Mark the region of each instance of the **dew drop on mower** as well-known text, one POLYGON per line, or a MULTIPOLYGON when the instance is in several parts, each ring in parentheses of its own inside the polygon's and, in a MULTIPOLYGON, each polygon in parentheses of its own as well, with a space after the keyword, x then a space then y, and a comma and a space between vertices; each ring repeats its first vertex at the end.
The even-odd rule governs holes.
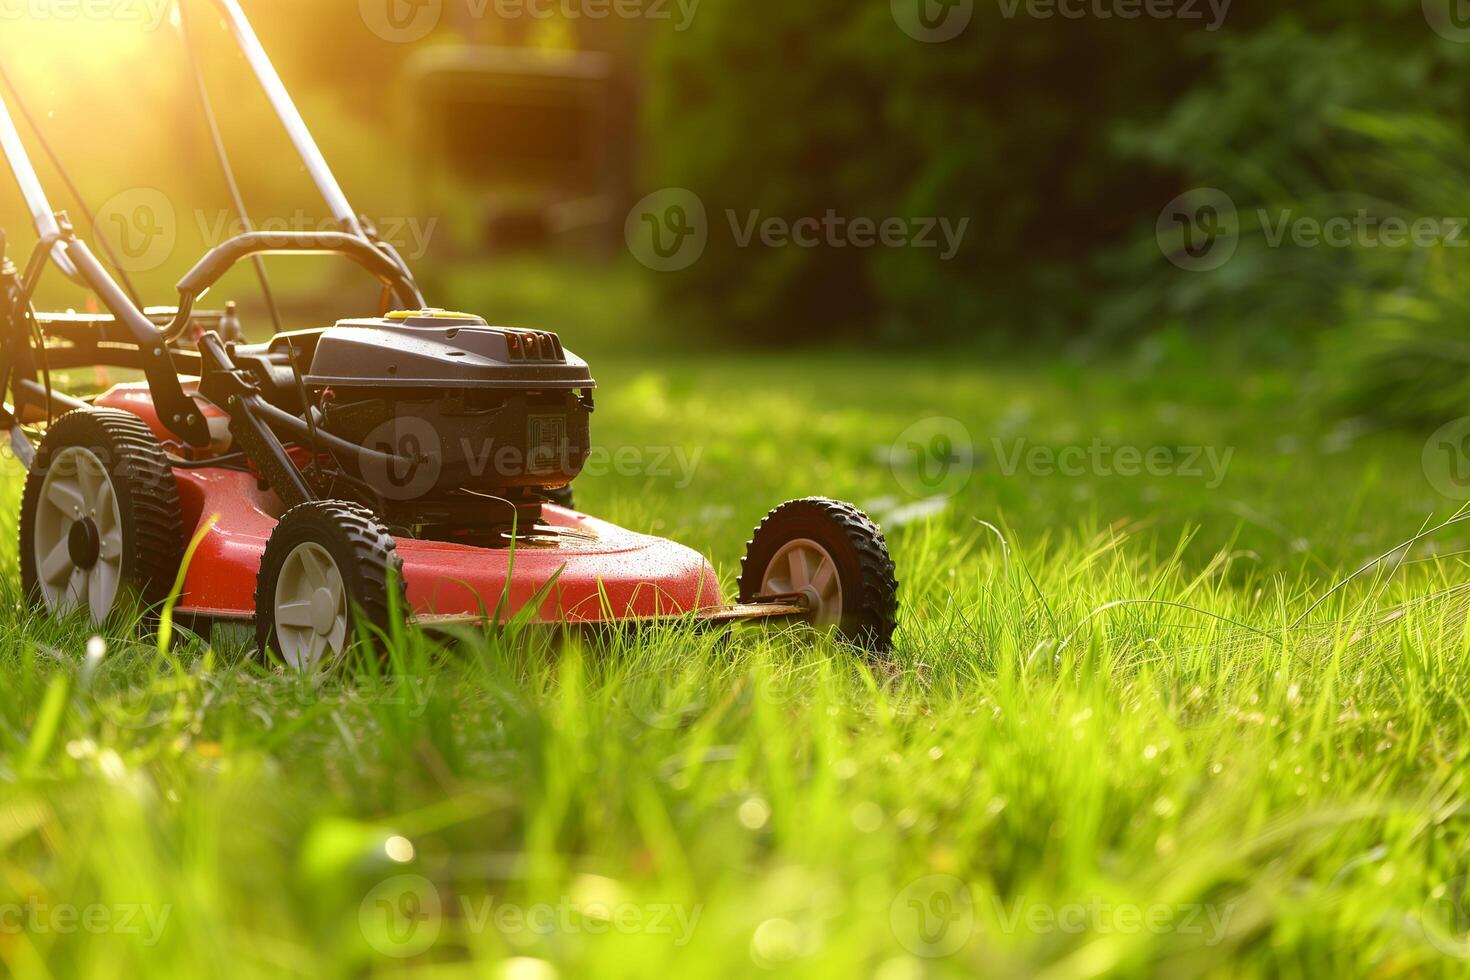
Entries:
POLYGON ((350 206, 237 0, 185 0, 182 30, 216 152, 244 228, 250 228, 190 38, 188 7, 212 5, 240 47, 336 221, 337 230, 305 233, 246 232, 210 250, 179 283, 175 307, 144 307, 117 261, 118 282, 67 217, 51 207, 10 110, 13 104, 44 146, 45 138, 0 66, 0 144, 34 221, 39 240, 23 269, 7 257, 0 231, 0 392, 0 424, 28 469, 19 524, 20 567, 27 600, 50 615, 83 614, 99 624, 123 602, 162 603, 176 583, 188 542, 198 539, 174 614, 203 622, 254 623, 258 646, 296 669, 317 669, 345 653, 360 635, 389 630, 396 615, 427 626, 519 616, 538 623, 598 626, 692 620, 715 625, 762 619, 809 623, 875 653, 889 650, 897 613, 895 569, 879 527, 853 506, 817 497, 789 502, 770 511, 747 546, 735 602, 727 602, 710 562, 686 546, 621 528, 575 509, 570 488, 588 459, 596 383, 588 366, 549 331, 495 327, 479 316, 432 308, 400 255, 350 206), (267 255, 332 255, 355 262, 381 289, 380 315, 312 329, 282 331, 260 257, 267 255), (196 307, 227 271, 247 260, 255 264, 277 329, 266 343, 245 343, 232 304, 217 312, 196 307), (92 291, 105 314, 38 313, 32 299, 48 268, 92 291), (82 399, 53 390, 51 372, 96 366, 139 370, 144 378, 82 399))

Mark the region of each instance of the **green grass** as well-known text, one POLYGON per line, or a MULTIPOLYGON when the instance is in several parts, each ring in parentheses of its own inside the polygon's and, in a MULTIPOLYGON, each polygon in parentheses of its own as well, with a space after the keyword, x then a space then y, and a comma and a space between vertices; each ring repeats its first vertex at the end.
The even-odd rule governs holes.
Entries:
MULTIPOLYGON (((1335 420, 1303 421, 1295 380, 1267 372, 1241 377, 1186 358, 1089 366, 846 353, 775 356, 635 353, 612 325, 586 337, 603 390, 594 428, 604 446, 699 454, 690 481, 641 471, 591 475, 577 489, 588 510, 707 549, 730 583, 748 530, 779 499, 816 492, 855 500, 885 517, 903 583, 903 619, 893 662, 873 665, 826 641, 755 629, 723 639, 676 628, 594 644, 539 632, 470 633, 449 644, 406 636, 385 674, 361 669, 315 686, 254 665, 237 637, 180 638, 170 657, 119 625, 101 658, 86 656, 90 630, 21 612, 11 547, 4 550, 0 629, 0 966, 17 977, 311 976, 752 977, 1430 975, 1464 970, 1466 920, 1452 909, 1465 887, 1470 675, 1463 528, 1450 528, 1328 594, 1361 565, 1454 511, 1424 478, 1421 437, 1363 434, 1335 420), (1235 451, 1223 480, 1002 472, 1021 438, 1034 446, 1202 446, 1235 451), (972 436, 974 473, 954 497, 915 511, 899 433, 929 417, 958 418, 972 436)), ((12 535, 18 474, 8 467, 4 534, 12 535)))

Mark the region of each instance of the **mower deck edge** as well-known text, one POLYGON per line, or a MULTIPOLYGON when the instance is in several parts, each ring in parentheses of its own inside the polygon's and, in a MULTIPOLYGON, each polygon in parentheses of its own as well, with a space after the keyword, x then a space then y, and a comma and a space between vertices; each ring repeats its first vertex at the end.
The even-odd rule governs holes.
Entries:
MULTIPOLYGON (((598 626, 675 624, 686 621, 716 624, 758 620, 801 617, 807 615, 808 610, 800 604, 778 603, 755 603, 723 606, 692 613, 663 616, 625 617, 608 621, 567 622, 560 624, 547 623, 541 625, 598 626)), ((254 623, 255 616, 237 611, 187 607, 179 607, 174 610, 174 617, 185 620, 243 624, 254 623)), ((427 614, 413 616, 409 621, 410 626, 429 628, 460 625, 481 625, 487 622, 488 617, 481 615, 455 614, 439 615, 427 614)))

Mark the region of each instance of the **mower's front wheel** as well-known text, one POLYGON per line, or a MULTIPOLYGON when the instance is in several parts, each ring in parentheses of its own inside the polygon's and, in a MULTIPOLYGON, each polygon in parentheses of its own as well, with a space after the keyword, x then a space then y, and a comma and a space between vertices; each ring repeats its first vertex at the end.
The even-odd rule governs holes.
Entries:
POLYGON ((822 498, 809 498, 787 502, 769 513, 748 543, 739 582, 742 603, 756 603, 778 597, 800 597, 809 611, 807 619, 817 629, 836 629, 846 641, 876 654, 890 653, 897 620, 897 584, 895 568, 880 528, 854 505, 822 498))
POLYGON ((407 603, 401 563, 392 535, 369 509, 342 501, 312 501, 291 509, 283 516, 267 544, 258 579, 256 596, 257 644, 262 653, 276 653, 289 668, 311 674, 331 665, 353 647, 365 627, 371 643, 388 633, 393 616, 406 616, 407 603))

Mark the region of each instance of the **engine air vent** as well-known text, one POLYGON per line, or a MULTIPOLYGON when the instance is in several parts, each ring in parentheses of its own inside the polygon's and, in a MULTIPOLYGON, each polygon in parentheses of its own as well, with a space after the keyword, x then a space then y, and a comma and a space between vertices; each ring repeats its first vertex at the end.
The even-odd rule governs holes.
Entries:
POLYGON ((505 334, 510 356, 514 361, 561 363, 565 361, 565 355, 559 339, 555 333, 524 330, 506 330, 505 334))

